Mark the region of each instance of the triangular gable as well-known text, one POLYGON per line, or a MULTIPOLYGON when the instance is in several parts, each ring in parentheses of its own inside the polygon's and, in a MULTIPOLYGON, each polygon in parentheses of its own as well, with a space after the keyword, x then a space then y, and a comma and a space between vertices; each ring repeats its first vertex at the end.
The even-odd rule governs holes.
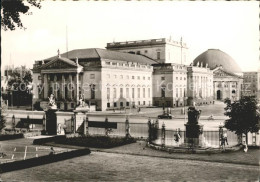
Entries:
POLYGON ((214 69, 213 72, 213 76, 222 77, 227 77, 227 76, 231 77, 235 77, 239 78, 241 77, 233 73, 228 72, 224 70, 223 69, 222 67, 218 67, 214 69))
POLYGON ((51 61, 46 64, 45 64, 40 68, 43 69, 60 69, 73 68, 77 68, 77 64, 74 62, 68 59, 61 58, 57 58, 57 59, 51 61))

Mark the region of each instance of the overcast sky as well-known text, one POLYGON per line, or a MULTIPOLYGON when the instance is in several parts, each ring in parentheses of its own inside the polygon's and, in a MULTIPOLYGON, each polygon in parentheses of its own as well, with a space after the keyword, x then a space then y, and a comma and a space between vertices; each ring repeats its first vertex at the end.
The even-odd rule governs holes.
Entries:
POLYGON ((56 55, 59 48, 61 53, 66 52, 66 25, 68 28, 68 50, 87 48, 105 48, 107 42, 120 41, 140 40, 158 38, 171 38, 179 41, 182 36, 185 43, 186 42, 189 48, 189 61, 193 61, 197 56, 208 49, 213 48, 219 49, 230 55, 239 65, 243 71, 256 71, 259 66, 259 11, 258 2, 149 2, 89 2, 85 1, 75 2, 63 2, 43 1, 41 9, 32 8, 33 15, 21 17, 26 30, 5 31, 1 31, 2 40, 1 44, 2 50, 2 67, 9 64, 11 59, 15 66, 25 65, 31 69, 35 60, 41 60, 56 55))

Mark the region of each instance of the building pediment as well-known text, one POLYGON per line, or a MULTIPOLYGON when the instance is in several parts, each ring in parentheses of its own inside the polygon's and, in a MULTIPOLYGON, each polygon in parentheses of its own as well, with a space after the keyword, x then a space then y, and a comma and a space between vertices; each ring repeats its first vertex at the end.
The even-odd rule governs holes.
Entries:
POLYGON ((213 71, 213 76, 216 77, 237 77, 238 79, 239 76, 235 74, 228 72, 224 70, 220 67, 214 70, 213 71))
POLYGON ((71 63, 67 61, 65 61, 62 59, 58 59, 54 60, 42 66, 42 69, 66 69, 77 68, 76 62, 75 64, 74 62, 70 60, 71 62, 71 63))

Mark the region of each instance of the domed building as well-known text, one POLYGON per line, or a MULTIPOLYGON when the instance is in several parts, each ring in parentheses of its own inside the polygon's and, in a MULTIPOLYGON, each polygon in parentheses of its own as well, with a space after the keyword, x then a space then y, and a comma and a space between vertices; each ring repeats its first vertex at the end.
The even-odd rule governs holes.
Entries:
POLYGON ((234 60, 234 59, 224 52, 218 49, 209 49, 201 54, 193 61, 193 65, 200 65, 204 67, 204 66, 210 68, 213 72, 213 91, 214 99, 217 100, 222 100, 226 98, 231 98, 229 99, 235 100, 239 99, 241 95, 241 86, 243 82, 242 76, 243 74, 241 69, 238 65, 234 60))

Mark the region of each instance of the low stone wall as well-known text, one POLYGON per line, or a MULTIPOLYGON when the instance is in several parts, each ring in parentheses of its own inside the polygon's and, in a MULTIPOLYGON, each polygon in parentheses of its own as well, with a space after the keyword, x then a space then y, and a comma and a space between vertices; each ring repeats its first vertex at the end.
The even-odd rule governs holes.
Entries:
POLYGON ((65 152, 57 154, 43 156, 35 158, 29 158, 31 159, 17 161, 1 164, 0 165, 0 173, 3 173, 17 170, 34 167, 37 166, 47 164, 64 160, 72 158, 90 154, 92 152, 87 148, 85 149, 75 150, 67 152, 65 152))

